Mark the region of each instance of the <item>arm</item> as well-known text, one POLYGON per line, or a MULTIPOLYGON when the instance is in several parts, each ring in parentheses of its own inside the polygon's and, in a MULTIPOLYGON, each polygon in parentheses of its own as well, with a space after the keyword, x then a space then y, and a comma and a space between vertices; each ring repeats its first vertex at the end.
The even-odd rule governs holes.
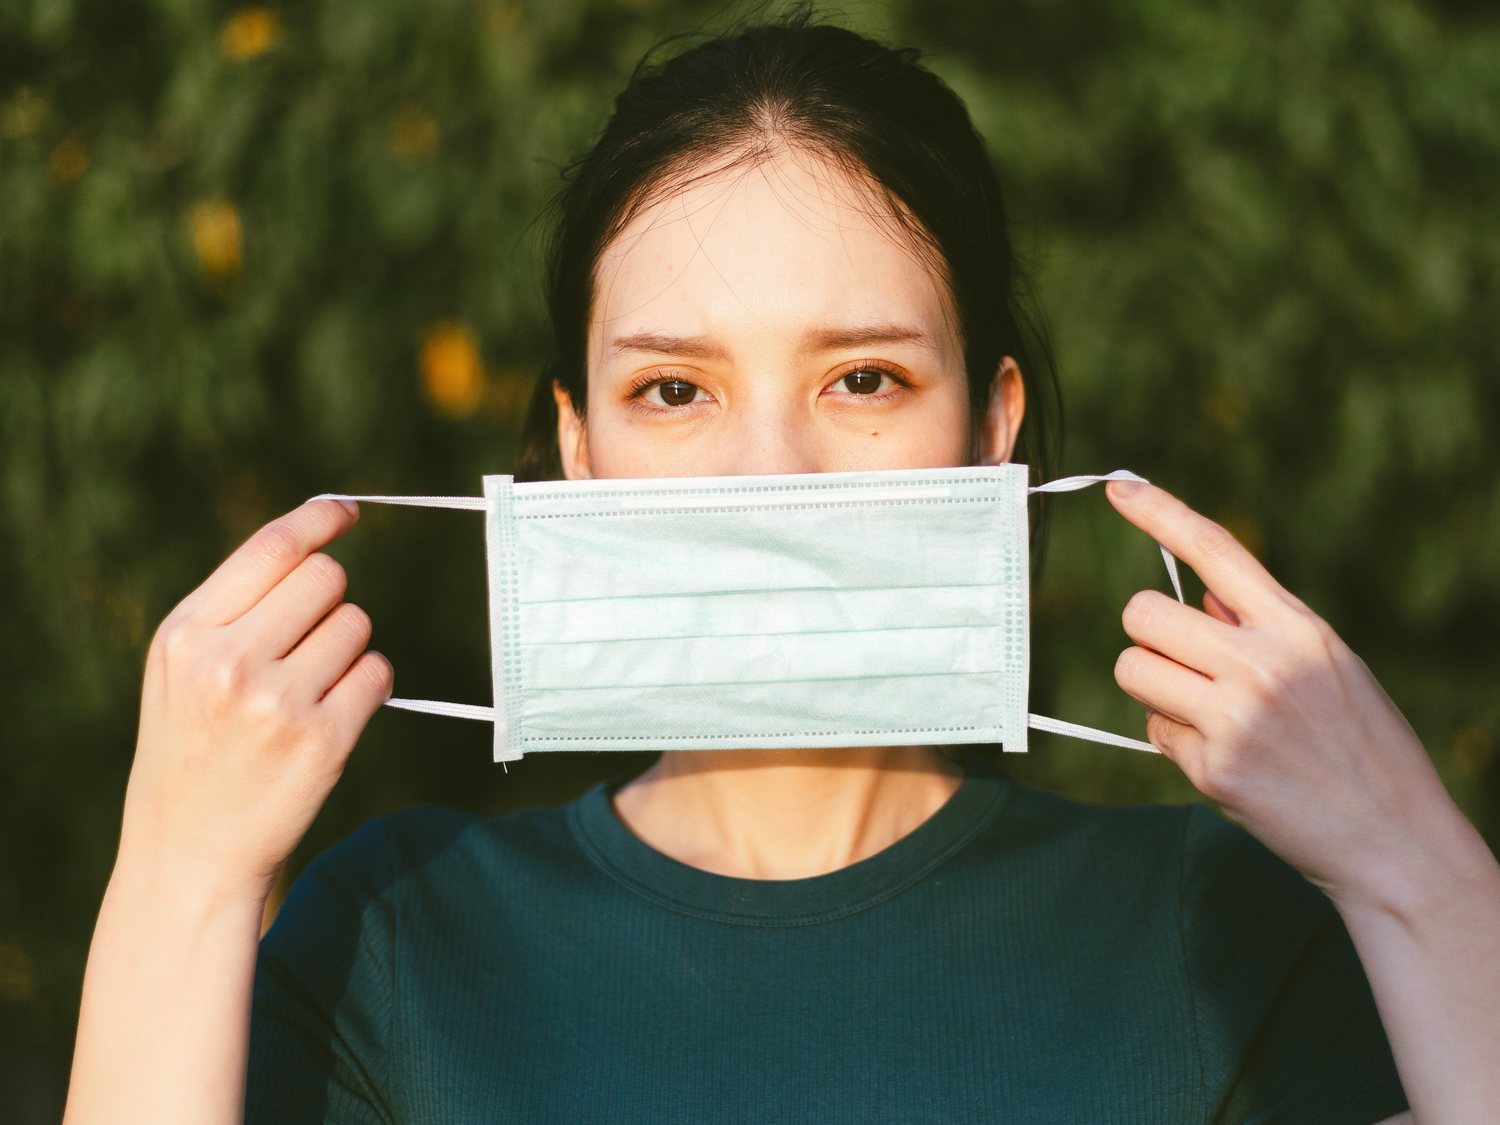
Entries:
POLYGON ((1386 873, 1369 892, 1334 897, 1366 971, 1406 1090, 1419 1121, 1493 1121, 1500 1117, 1500 869, 1485 844, 1456 807, 1430 809, 1434 822, 1422 831, 1429 845, 1386 873))
POLYGON ((391 668, 381 655, 363 652, 371 633, 368 618, 356 607, 340 603, 346 583, 339 565, 315 551, 352 526, 358 511, 330 501, 311 502, 259 531, 168 617, 154 639, 147 659, 139 738, 126 795, 120 847, 89 952, 65 1121, 236 1122, 242 1120, 251 987, 264 904, 279 871, 339 776, 361 729, 391 691, 391 668))
POLYGON ((1448 795, 1420 742, 1365 666, 1317 615, 1281 587, 1229 534, 1157 487, 1116 483, 1108 491, 1118 511, 1193 567, 1209 587, 1203 613, 1154 592, 1138 593, 1125 609, 1124 625, 1135 645, 1120 655, 1115 675, 1122 688, 1149 708, 1148 737, 1198 789, 1327 894, 1345 922, 1366 971, 1416 1121, 1476 1122, 1500 1120, 1500 896, 1500 870, 1486 844, 1448 795))

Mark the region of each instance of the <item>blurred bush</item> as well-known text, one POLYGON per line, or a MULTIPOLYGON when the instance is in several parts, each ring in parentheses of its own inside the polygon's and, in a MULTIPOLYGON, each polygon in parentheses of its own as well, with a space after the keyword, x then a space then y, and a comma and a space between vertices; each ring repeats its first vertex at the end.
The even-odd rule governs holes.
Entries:
MULTIPOLYGON (((16 1121, 57 1117, 90 924, 110 868, 132 743, 142 655, 156 622, 254 527, 320 490, 476 493, 481 474, 510 466, 524 398, 545 346, 535 217, 563 163, 588 143, 635 59, 665 32, 722 27, 718 4, 331 0, 306 6, 228 8, 179 0, 14 0, 0 11, 0 662, 6 730, 0 764, 0 1099, 16 1121)), ((1494 841, 1500 836, 1500 705, 1494 644, 1500 613, 1496 281, 1500 252, 1500 18, 1490 5, 1391 1, 1264 5, 896 0, 843 6, 844 23, 920 46, 967 102, 998 160, 1056 340, 1069 414, 1068 472, 1134 467, 1225 522, 1362 654, 1421 733, 1458 800, 1494 841)), ((339 553, 406 694, 474 701, 488 699, 481 527, 466 514, 370 510, 339 553)), ((1058 500, 1049 562, 1036 583, 1034 705, 1039 711, 1138 733, 1141 715, 1111 685, 1120 607, 1133 588, 1159 583, 1155 553, 1092 492, 1058 500)), ((383 712, 291 868, 372 816, 409 803, 441 800, 490 811, 567 799, 597 778, 637 772, 649 758, 566 754, 498 771, 479 726, 383 712)), ((1018 775, 1094 800, 1192 800, 1168 762, 1038 736, 1018 775)))

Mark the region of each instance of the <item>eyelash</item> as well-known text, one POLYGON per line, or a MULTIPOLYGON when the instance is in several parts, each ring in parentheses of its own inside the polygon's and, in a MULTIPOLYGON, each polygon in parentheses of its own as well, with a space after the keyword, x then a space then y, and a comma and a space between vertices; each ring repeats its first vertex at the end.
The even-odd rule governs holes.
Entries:
MULTIPOLYGON (((627 389, 627 396, 632 407, 654 414, 681 413, 689 407, 659 407, 644 401, 643 394, 652 387, 669 382, 683 382, 695 386, 690 380, 662 377, 656 372, 648 372, 636 377, 627 389)), ((839 374, 829 386, 833 386, 850 375, 862 372, 875 372, 886 376, 900 388, 909 388, 911 384, 897 369, 880 361, 861 361, 839 374)), ((890 390, 863 395, 852 392, 839 396, 854 399, 868 399, 883 400, 893 396, 890 390)))

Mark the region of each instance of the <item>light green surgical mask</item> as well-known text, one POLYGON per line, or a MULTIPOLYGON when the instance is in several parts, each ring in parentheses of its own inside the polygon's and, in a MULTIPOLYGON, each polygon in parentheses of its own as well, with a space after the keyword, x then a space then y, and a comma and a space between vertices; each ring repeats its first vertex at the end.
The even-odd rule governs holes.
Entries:
MULTIPOLYGON (((493 707, 392 698, 389 706, 494 722, 494 760, 512 762, 533 751, 770 748, 999 743, 1008 751, 1025 751, 1029 727, 1148 751, 1150 744, 1028 713, 1029 627, 1028 493, 1070 490, 1108 479, 1142 479, 1129 472, 1061 479, 1029 490, 1025 465, 775 475, 590 480, 515 484, 510 476, 486 476, 482 498, 346 496, 340 499, 485 511, 493 707)), ((1162 550, 1180 600, 1175 560, 1162 550)))

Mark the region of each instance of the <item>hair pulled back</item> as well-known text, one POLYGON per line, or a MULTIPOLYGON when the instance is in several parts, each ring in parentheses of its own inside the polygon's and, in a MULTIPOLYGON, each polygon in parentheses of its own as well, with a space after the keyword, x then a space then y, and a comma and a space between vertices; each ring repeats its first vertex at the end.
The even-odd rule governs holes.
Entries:
POLYGON ((1032 312, 1031 287, 1013 253, 998 176, 963 104, 944 82, 920 63, 918 50, 889 47, 847 29, 815 23, 804 13, 709 40, 661 62, 652 51, 637 65, 593 148, 565 168, 561 187, 550 205, 546 292, 553 333, 552 357, 540 372, 527 415, 516 475, 521 480, 560 478, 553 381, 566 390, 581 416, 586 404, 586 340, 597 262, 609 243, 639 210, 704 170, 760 160, 788 146, 819 155, 869 181, 891 201, 891 218, 901 224, 949 286, 958 318, 968 379, 972 440, 985 409, 994 373, 1003 355, 1014 356, 1026 380, 1028 403, 1013 459, 1030 465, 1034 481, 1053 476, 1060 433, 1060 403, 1054 366, 1040 316, 1032 312))

